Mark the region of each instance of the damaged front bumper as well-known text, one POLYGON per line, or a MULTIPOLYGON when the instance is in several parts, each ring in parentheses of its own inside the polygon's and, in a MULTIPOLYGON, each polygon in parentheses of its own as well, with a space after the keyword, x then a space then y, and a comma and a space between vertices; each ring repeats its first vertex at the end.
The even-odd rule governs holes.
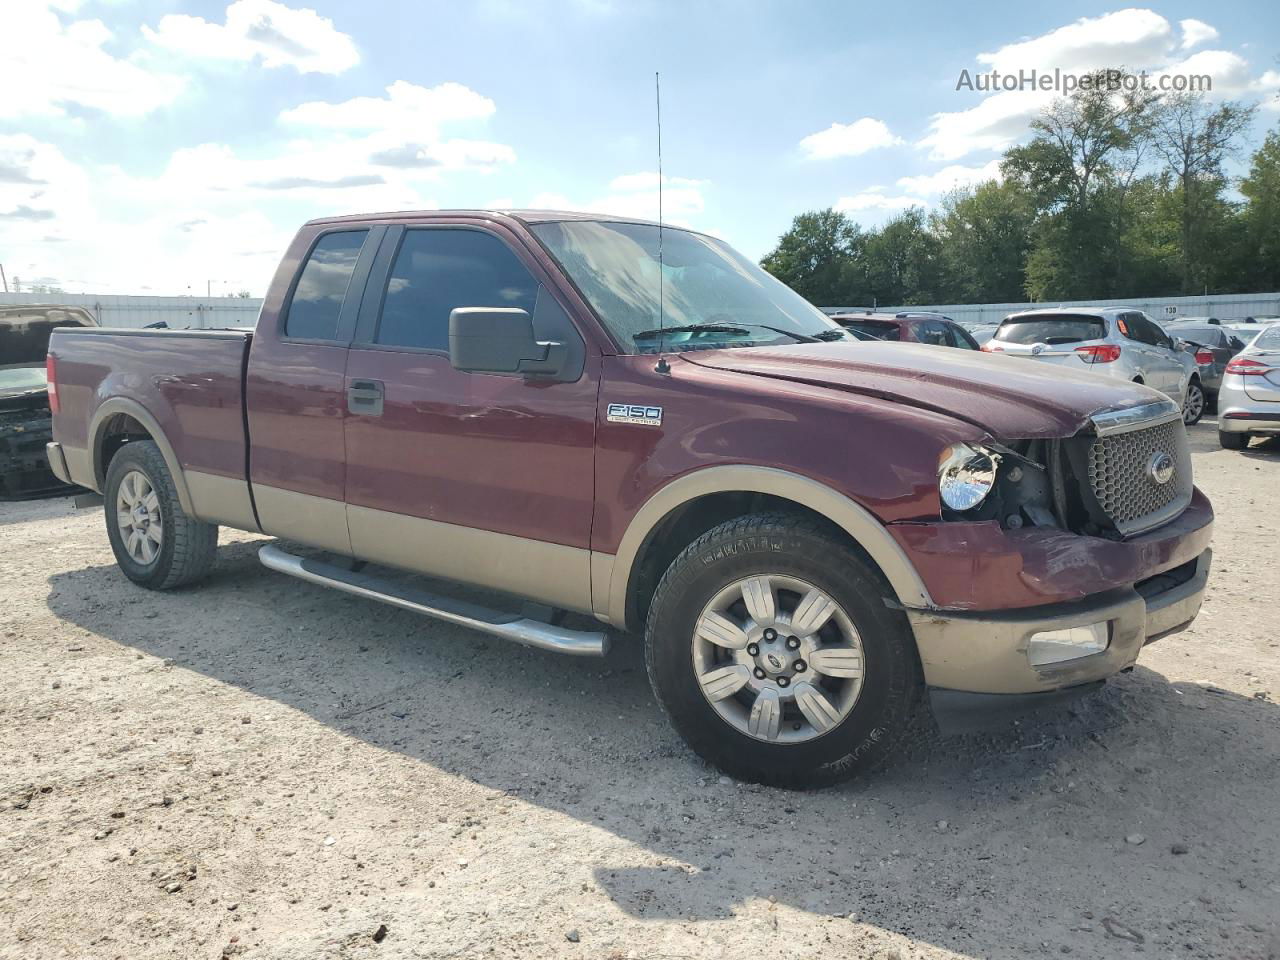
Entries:
MULTIPOLYGON (((1006 717, 1090 691, 1113 674, 1132 667, 1145 644, 1185 628, 1196 617, 1203 600, 1212 558, 1208 548, 1193 559, 1132 585, 1073 601, 1005 611, 967 612, 908 609, 936 719, 946 733, 986 727, 1006 717), (1077 637, 1092 632, 1105 647, 1097 652, 1082 646, 1083 655, 1045 661, 1041 637, 1063 637, 1075 628, 1077 637)), ((1052 657, 1062 657, 1060 644, 1052 657)))

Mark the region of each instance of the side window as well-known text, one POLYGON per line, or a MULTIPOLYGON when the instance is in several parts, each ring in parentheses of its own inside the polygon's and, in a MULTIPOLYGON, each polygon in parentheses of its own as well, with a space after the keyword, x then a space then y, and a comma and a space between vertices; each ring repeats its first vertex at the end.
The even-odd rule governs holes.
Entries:
POLYGON ((935 320, 925 320, 918 323, 916 327, 916 336, 919 342, 927 344, 950 346, 947 329, 944 324, 935 320))
POLYGON ((964 328, 957 324, 948 324, 947 329, 953 346, 964 349, 980 350, 980 348, 976 341, 964 328))
POLYGON ((534 313, 538 284, 512 251, 497 236, 470 229, 433 228, 407 230, 390 273, 375 342, 382 345, 448 350, 449 315, 453 309, 463 307, 519 308, 534 313))
POLYGON ((1117 321, 1117 326, 1121 333, 1129 339, 1139 342, 1151 342, 1144 334, 1140 314, 1130 312, 1120 314, 1117 321))
POLYGON ((339 317, 349 283, 368 230, 334 232, 322 236, 313 248, 303 268, 286 311, 285 336, 295 338, 329 340, 336 339, 339 317))

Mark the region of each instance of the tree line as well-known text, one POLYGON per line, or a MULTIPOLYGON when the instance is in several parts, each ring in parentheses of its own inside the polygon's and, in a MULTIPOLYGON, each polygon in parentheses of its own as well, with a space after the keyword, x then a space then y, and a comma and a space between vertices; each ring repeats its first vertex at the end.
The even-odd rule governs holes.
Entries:
POLYGON ((951 192, 932 213, 912 206, 877 229, 865 229, 839 210, 829 209, 799 214, 761 266, 819 305, 974 303, 1152 297, 1280 290, 1280 129, 1272 130, 1249 158, 1248 173, 1235 180, 1223 171, 1229 160, 1239 157, 1257 107, 1237 102, 1211 103, 1201 94, 1154 94, 1104 82, 1101 74, 1095 85, 1054 102, 1032 122, 1030 141, 1006 150, 1000 164, 1001 178, 951 192))

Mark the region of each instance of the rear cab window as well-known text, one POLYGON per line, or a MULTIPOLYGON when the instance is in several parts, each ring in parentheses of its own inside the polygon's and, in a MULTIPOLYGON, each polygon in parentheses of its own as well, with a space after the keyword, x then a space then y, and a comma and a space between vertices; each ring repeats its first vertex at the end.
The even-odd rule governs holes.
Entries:
POLYGON ((300 274, 286 309, 284 328, 285 338, 333 341, 337 339, 339 320, 348 287, 369 230, 361 229, 323 234, 313 247, 300 274))
POLYGON ((1100 315, 1061 313, 1057 314, 1039 314, 1023 317, 1007 317, 997 330, 994 339, 998 341, 1019 344, 1045 343, 1050 345, 1076 343, 1104 339, 1106 335, 1106 323, 1100 315))

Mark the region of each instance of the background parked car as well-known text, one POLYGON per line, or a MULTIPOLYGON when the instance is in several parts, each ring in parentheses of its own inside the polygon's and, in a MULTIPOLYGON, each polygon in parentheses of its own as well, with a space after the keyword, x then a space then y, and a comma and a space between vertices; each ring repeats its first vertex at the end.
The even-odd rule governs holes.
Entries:
POLYGON ((1244 450, 1252 436, 1280 434, 1280 324, 1272 324, 1262 329, 1259 335, 1227 365, 1219 395, 1219 437, 1222 448, 1244 450))
POLYGON ((1245 342, 1236 336, 1230 328, 1190 319, 1166 324, 1163 329, 1184 345, 1185 351, 1191 354, 1195 360, 1200 376, 1201 384, 1209 401, 1213 402, 1217 397, 1225 368, 1232 358, 1244 348, 1245 342))
POLYGON ((1085 308, 1028 311, 1008 316, 1002 322, 994 337, 982 347, 984 351, 1046 362, 1144 384, 1167 394, 1182 406, 1185 423, 1196 424, 1204 413, 1205 395, 1195 359, 1181 349, 1163 329, 1143 312, 1124 307, 1085 308))
POLYGON ((847 313, 833 315, 832 319, 853 332, 867 334, 876 339, 931 344, 974 350, 980 349, 978 342, 959 324, 939 314, 905 312, 896 314, 867 313, 863 314, 847 313))
POLYGON ((20 499, 75 490, 56 478, 49 468, 45 445, 52 440, 51 419, 45 366, 50 332, 58 326, 96 326, 93 316, 81 307, 35 306, 0 306, 0 500, 20 499))

